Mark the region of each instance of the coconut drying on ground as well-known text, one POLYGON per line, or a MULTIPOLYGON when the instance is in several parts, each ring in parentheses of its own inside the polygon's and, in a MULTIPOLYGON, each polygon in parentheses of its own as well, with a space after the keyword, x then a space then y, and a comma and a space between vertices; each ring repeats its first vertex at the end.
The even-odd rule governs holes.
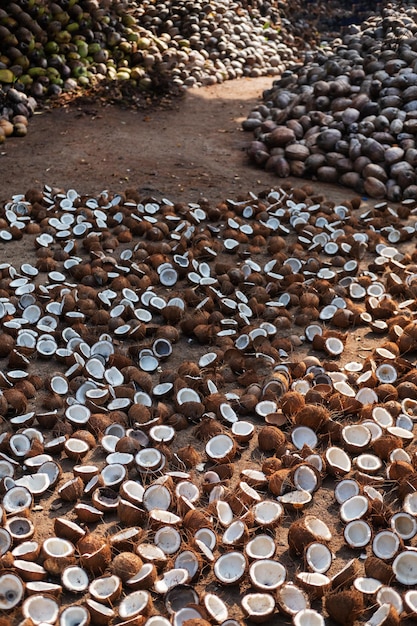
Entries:
POLYGON ((257 162, 283 167, 275 187, 256 193, 248 189, 217 202, 142 195, 133 185, 117 193, 103 180, 103 190, 93 194, 49 183, 16 190, 0 207, 0 416, 1 527, 0 544, 0 624, 193 626, 291 623, 297 626, 331 624, 413 624, 417 616, 417 524, 415 419, 417 414, 416 231, 417 208, 410 168, 402 164, 413 155, 413 58, 414 8, 393 4, 355 26, 347 9, 328 5, 316 16, 310 4, 278 5, 152 4, 77 2, 15 2, 0 17, 7 48, 2 51, 0 74, 5 98, 4 135, 22 134, 39 98, 107 78, 125 94, 169 86, 178 90, 240 76, 281 75, 244 126, 257 134, 249 155, 257 162), (294 187, 283 180, 285 172, 344 182, 336 165, 358 160, 353 194, 338 204, 305 181, 294 187), (326 44, 311 26, 323 25, 329 37, 326 44), (377 204, 364 201, 362 192, 382 198, 377 204), (25 256, 15 261, 13 250, 19 245, 25 256))

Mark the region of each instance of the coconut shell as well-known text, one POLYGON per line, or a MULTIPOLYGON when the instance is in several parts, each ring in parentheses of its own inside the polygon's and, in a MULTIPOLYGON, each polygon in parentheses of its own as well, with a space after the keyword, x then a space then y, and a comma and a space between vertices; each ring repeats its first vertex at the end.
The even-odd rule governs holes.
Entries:
POLYGON ((285 416, 290 417, 295 414, 299 412, 305 405, 305 398, 300 392, 294 391, 288 391, 281 397, 280 402, 280 407, 282 411, 285 416))
POLYGON ((391 452, 397 448, 402 448, 403 444, 401 438, 395 436, 390 434, 386 434, 376 439, 372 443, 372 448, 374 453, 382 460, 387 461, 391 452))
POLYGON ((366 576, 378 579, 385 585, 390 585, 394 578, 394 574, 391 565, 379 558, 372 555, 367 557, 364 563, 364 567, 366 576))
POLYGON ((191 469, 197 466, 201 461, 201 457, 199 453, 192 445, 189 445, 179 449, 176 453, 178 457, 184 464, 187 469, 191 469))
POLYGON ((321 405, 311 404, 306 404, 302 409, 298 411, 294 417, 294 424, 306 426, 316 431, 320 429, 324 423, 330 419, 330 413, 328 409, 321 405))
POLYGON ((331 593, 325 597, 324 604, 326 610, 330 617, 343 626, 352 626, 355 621, 364 610, 364 606, 363 595, 358 591, 354 589, 349 589, 331 593))
POLYGON ((141 568, 143 564, 142 560, 138 555, 131 552, 122 552, 113 558, 111 565, 111 569, 112 573, 116 575, 124 582, 131 578, 137 574, 141 568))
POLYGON ((265 426, 258 432, 258 445, 260 450, 264 452, 275 452, 281 454, 285 452, 286 442, 286 438, 284 433, 278 428, 274 426, 265 426))
POLYGON ((332 588, 334 591, 338 591, 345 587, 350 587, 355 579, 359 574, 360 567, 357 557, 349 561, 338 573, 333 576, 332 581, 332 588))
POLYGON ((210 521, 202 511, 195 509, 190 511, 184 516, 183 520, 183 524, 184 528, 190 531, 194 532, 198 530, 203 527, 207 527, 212 528, 212 524, 210 521))
POLYGON ((289 549, 292 554, 301 555, 304 553, 304 549, 310 544, 318 540, 316 536, 304 525, 304 518, 294 521, 290 526, 288 532, 288 543, 289 549))
POLYGON ((286 490, 290 488, 290 484, 288 480, 290 473, 290 469, 284 468, 286 469, 280 469, 268 477, 268 485, 269 489, 274 496, 279 496, 283 494, 286 490))

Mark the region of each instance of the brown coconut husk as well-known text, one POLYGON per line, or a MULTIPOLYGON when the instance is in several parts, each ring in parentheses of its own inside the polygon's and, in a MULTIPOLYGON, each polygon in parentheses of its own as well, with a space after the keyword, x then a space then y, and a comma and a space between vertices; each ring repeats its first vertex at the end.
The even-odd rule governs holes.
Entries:
POLYGON ((143 564, 143 562, 139 555, 131 552, 122 552, 113 558, 111 565, 111 569, 112 573, 118 576, 124 582, 125 582, 137 574, 141 568, 143 564))
POLYGON ((394 574, 391 565, 387 563, 381 559, 375 556, 371 555, 364 560, 364 567, 366 576, 374 578, 381 581, 385 585, 390 585, 394 578, 394 574))
POLYGON ((258 432, 258 446, 261 451, 266 452, 275 452, 282 455, 285 451, 286 445, 286 438, 284 433, 278 428, 274 426, 265 426, 258 432))
POLYGON ((358 591, 354 589, 348 589, 329 594, 325 597, 324 604, 326 610, 330 617, 343 626, 352 626, 355 621, 364 610, 364 606, 363 595, 358 591))
POLYGON ((294 417, 294 424, 306 426, 316 431, 319 430, 330 418, 330 413, 328 409, 322 405, 311 404, 307 404, 299 411, 298 411, 294 417))

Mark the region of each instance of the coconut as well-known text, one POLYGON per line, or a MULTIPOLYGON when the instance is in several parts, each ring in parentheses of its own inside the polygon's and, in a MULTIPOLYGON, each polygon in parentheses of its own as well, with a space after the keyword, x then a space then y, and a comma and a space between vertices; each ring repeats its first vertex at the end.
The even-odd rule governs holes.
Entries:
POLYGON ((243 612, 250 621, 256 623, 261 623, 269 619, 274 612, 275 608, 275 599, 271 594, 265 593, 248 593, 243 596, 241 600, 241 605, 243 612))
POLYGON ((400 616, 395 608, 388 603, 385 603, 380 606, 372 615, 368 621, 366 622, 365 626, 398 626, 401 622, 400 616))
POLYGON ((417 585, 417 552, 407 549, 397 555, 392 565, 393 572, 396 580, 402 584, 408 586, 417 585))
POLYGON ((277 604, 281 612, 292 617, 293 617, 298 613, 309 608, 310 604, 307 594, 292 582, 286 583, 279 587, 276 594, 277 604))
POLYGON ((371 576, 381 581, 381 583, 386 584, 386 585, 390 584, 394 577, 392 566, 385 562, 381 559, 375 556, 368 556, 364 563, 365 572, 367 576, 371 576))
POLYGON ((112 559, 111 566, 111 572, 124 582, 133 577, 139 572, 143 564, 142 559, 136 554, 129 552, 121 552, 112 559))
POLYGON ((20 604, 24 595, 24 585, 21 579, 17 574, 10 572, 5 572, 0 575, 0 583, 2 591, 0 598, 0 610, 5 611, 10 611, 20 604))
POLYGON ((287 574, 286 569, 281 563, 272 559, 256 559, 251 565, 249 569, 249 576, 253 586, 260 591, 265 592, 272 592, 280 587, 284 583, 287 574))
POLYGON ((112 575, 107 575, 96 578, 91 582, 88 588, 89 593, 96 601, 112 605, 113 602, 119 598, 122 590, 122 583, 120 578, 114 574, 112 575))
POLYGON ((87 608, 87 607, 79 605, 75 605, 66 607, 60 614, 60 626, 72 626, 73 624, 77 624, 77 626, 88 626, 90 619, 90 613, 87 608))
POLYGON ((29 597, 23 602, 22 611, 24 618, 29 619, 36 625, 43 623, 48 623, 52 624, 56 622, 59 612, 59 603, 52 597, 50 597, 45 594, 38 594, 29 597))
POLYGON ((213 571, 216 578, 220 584, 227 585, 231 585, 238 584, 244 576, 247 568, 247 562, 245 556, 240 552, 232 551, 222 555, 215 560, 213 571))
POLYGON ((274 542, 273 538, 266 534, 258 534, 246 544, 245 548, 245 552, 247 556, 251 559, 269 559, 273 557, 275 553, 276 549, 275 540, 274 542))
POLYGON ((283 432, 278 428, 274 426, 265 426, 261 428, 258 434, 258 445, 260 450, 264 452, 274 452, 278 454, 281 454, 285 452, 286 444, 286 438, 283 432))
POLYGON ((324 522, 315 516, 307 515, 305 517, 295 521, 290 525, 288 533, 288 545, 291 552, 299 555, 303 554, 305 547, 311 543, 316 541, 325 543, 330 541, 332 537, 330 530, 324 522))
POLYGON ((324 602, 324 606, 330 617, 340 624, 347 625, 352 625, 364 610, 364 603, 362 594, 356 590, 343 590, 338 592, 334 592, 326 596, 324 602))
POLYGON ((70 566, 64 569, 61 576, 62 585, 69 591, 73 593, 82 593, 87 589, 89 584, 89 580, 87 572, 82 568, 76 565, 70 566))

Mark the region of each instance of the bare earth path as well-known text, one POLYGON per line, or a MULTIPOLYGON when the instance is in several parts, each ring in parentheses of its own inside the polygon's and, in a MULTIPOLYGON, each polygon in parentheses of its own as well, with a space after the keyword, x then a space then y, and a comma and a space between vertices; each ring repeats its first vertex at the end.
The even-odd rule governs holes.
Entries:
MULTIPOLYGON (((97 193, 106 187, 115 192, 128 187, 135 187, 143 193, 157 197, 165 196, 174 201, 197 201, 204 196, 214 203, 226 198, 279 185, 279 180, 274 176, 248 165, 245 147, 253 135, 241 131, 241 122, 260 99, 263 91, 272 86, 272 78, 243 79, 188 92, 185 98, 173 103, 171 108, 141 111, 92 103, 75 104, 42 112, 32 117, 26 139, 10 138, 0 148, 0 201, 5 201, 14 193, 24 192, 31 187, 41 187, 45 184, 66 189, 73 187, 82 193, 97 193)), ((341 200, 352 193, 328 187, 333 198, 341 200)), ((292 183, 298 187, 303 183, 295 178, 292 183)))

